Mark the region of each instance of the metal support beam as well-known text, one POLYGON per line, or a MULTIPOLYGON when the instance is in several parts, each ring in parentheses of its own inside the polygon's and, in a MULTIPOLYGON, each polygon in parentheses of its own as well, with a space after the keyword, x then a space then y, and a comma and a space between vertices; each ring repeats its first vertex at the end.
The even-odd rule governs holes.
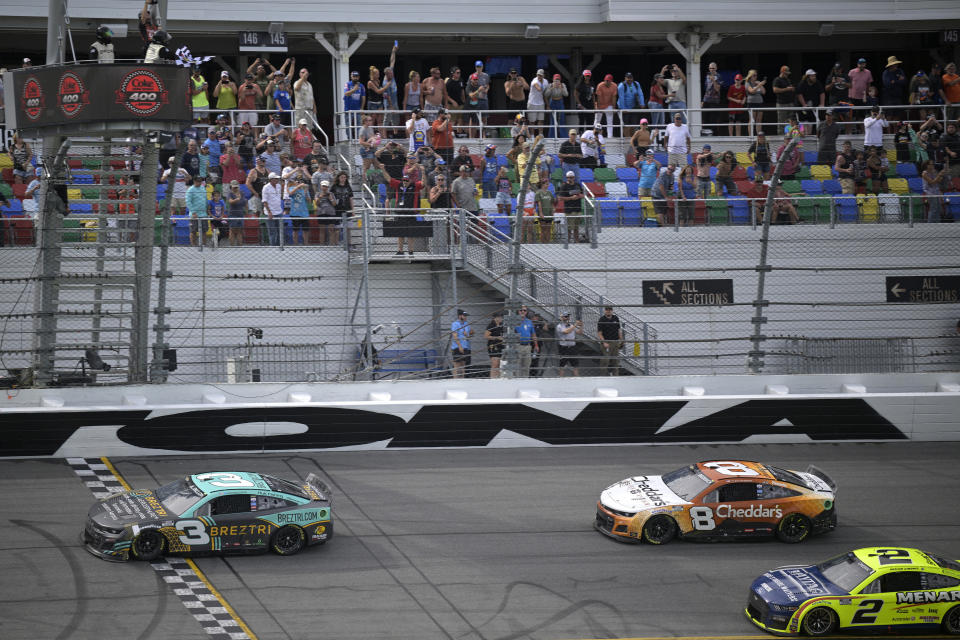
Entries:
MULTIPOLYGON (((134 310, 130 344, 130 372, 127 378, 129 382, 138 383, 147 382, 147 364, 150 358, 150 290, 153 283, 153 264, 154 220, 157 210, 157 180, 140 180, 140 201, 137 210, 137 236, 134 248, 134 261, 137 285, 134 291, 134 310)), ((143 159, 140 165, 140 173, 145 176, 156 176, 159 162, 160 144, 147 140, 143 142, 143 159)))
MULTIPOLYGON (((343 89, 349 77, 349 62, 352 55, 367 38, 367 33, 359 32, 353 42, 349 44, 349 34, 345 32, 336 32, 337 44, 333 45, 326 38, 322 32, 315 32, 314 37, 331 56, 334 89, 333 94, 333 112, 342 111, 342 95, 343 89)), ((336 142, 348 139, 350 136, 343 136, 342 132, 346 130, 341 127, 335 127, 334 137, 336 142)))
MULTIPOLYGON (((692 30, 685 33, 687 42, 682 44, 675 33, 667 33, 666 36, 669 43, 683 56, 686 63, 686 85, 687 107, 699 108, 702 100, 701 57, 711 46, 720 42, 723 38, 717 33, 710 33, 706 41, 701 44, 699 31, 692 30)), ((702 115, 698 110, 687 114, 691 136, 701 136, 702 115)))
POLYGON ((48 0, 47 38, 46 47, 46 64, 58 64, 63 63, 64 56, 63 55, 64 46, 67 0, 48 0))

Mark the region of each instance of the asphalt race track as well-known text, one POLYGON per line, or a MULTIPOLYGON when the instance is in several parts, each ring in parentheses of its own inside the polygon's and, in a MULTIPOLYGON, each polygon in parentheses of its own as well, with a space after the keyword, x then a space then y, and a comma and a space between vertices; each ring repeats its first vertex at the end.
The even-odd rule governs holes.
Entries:
MULTIPOLYGON (((112 459, 117 471, 135 488, 151 488, 185 474, 217 470, 252 470, 292 478, 319 471, 334 489, 335 538, 289 559, 272 555, 199 558, 196 564, 259 639, 470 640, 687 637, 768 638, 741 613, 752 578, 777 565, 814 562, 861 545, 910 545, 960 559, 960 446, 956 443, 896 443, 892 444, 845 444, 554 448, 385 451, 112 459), (701 459, 754 459, 800 470, 814 462, 838 481, 838 530, 795 546, 772 541, 719 543, 674 542, 664 547, 620 544, 593 531, 594 504, 601 490, 612 482, 637 473, 659 473, 701 459)), ((93 496, 63 460, 0 460, 0 638, 201 639, 209 636, 148 563, 110 564, 87 553, 77 539, 93 496)))

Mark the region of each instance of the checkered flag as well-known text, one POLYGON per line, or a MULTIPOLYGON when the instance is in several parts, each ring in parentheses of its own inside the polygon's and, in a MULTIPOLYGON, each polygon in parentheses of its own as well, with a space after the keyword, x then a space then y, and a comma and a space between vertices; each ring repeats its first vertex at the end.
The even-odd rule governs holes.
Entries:
POLYGON ((205 62, 212 60, 215 56, 206 56, 194 57, 186 46, 178 48, 175 53, 176 57, 175 63, 177 66, 186 67, 197 66, 205 62))

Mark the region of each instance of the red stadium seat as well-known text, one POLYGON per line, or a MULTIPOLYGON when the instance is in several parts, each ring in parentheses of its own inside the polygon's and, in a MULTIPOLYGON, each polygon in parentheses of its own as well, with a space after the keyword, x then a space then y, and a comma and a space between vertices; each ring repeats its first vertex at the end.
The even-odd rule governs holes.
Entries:
POLYGON ((592 192, 594 196, 599 197, 606 197, 606 193, 605 188, 603 183, 599 182, 588 182, 584 185, 592 192))
POLYGON ((14 218, 9 221, 13 227, 13 236, 15 245, 25 245, 32 246, 34 243, 34 225, 32 219, 14 218))
POLYGON ((6 168, 2 170, 2 175, 3 181, 7 183, 12 185, 14 181, 14 173, 12 168, 6 168))
POLYGON ((260 243, 260 222, 258 217, 253 216, 249 216, 243 219, 243 244, 249 244, 256 245, 260 243))
POLYGON ((626 166, 633 167, 635 164, 637 160, 636 156, 632 153, 628 153, 625 158, 626 162, 626 166))

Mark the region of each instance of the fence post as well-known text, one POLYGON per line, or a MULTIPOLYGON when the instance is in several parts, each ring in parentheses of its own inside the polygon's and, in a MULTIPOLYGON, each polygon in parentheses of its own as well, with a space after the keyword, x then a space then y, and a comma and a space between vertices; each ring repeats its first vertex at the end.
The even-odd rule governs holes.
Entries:
POLYGON ((459 238, 461 267, 465 267, 467 247, 467 220, 466 216, 467 212, 462 208, 458 208, 458 221, 460 232, 459 238))
POLYGON ((908 228, 912 228, 914 226, 913 211, 914 198, 910 196, 907 200, 908 214, 908 228))
POLYGON ((678 232, 679 230, 679 198, 675 196, 673 203, 674 207, 674 230, 678 232))
POLYGON ((560 319, 559 300, 559 280, 558 271, 555 267, 552 272, 553 280, 553 300, 554 312, 555 318, 560 319))
POLYGON ((644 375, 650 375, 650 368, 649 363, 650 359, 649 348, 649 329, 648 325, 645 321, 642 326, 643 341, 644 375))

